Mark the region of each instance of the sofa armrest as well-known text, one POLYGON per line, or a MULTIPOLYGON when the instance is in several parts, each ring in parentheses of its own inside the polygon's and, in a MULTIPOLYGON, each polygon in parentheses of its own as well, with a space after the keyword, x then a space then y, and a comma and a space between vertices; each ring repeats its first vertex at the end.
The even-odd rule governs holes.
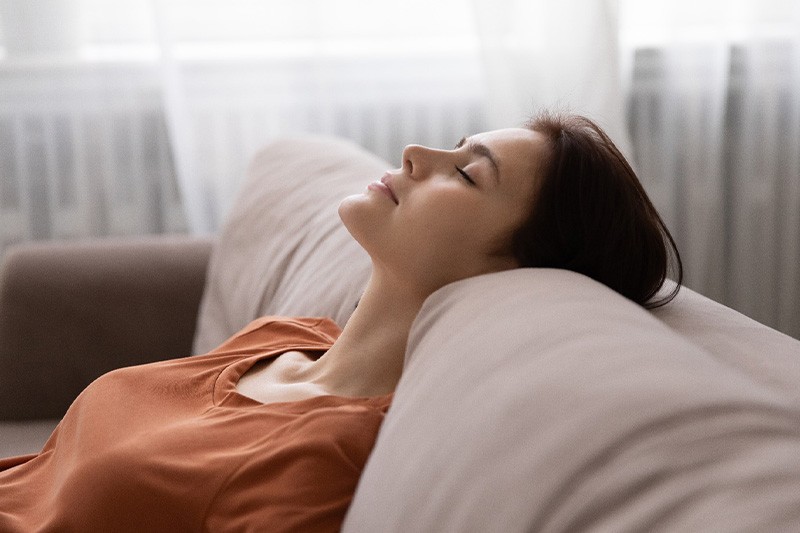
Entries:
POLYGON ((182 236, 104 239, 21 244, 7 249, 0 267, 0 420, 17 420, 61 417, 75 397, 95 378, 115 368, 153 361, 190 355, 198 308, 204 287, 206 269, 213 242, 208 238, 199 239, 182 236))

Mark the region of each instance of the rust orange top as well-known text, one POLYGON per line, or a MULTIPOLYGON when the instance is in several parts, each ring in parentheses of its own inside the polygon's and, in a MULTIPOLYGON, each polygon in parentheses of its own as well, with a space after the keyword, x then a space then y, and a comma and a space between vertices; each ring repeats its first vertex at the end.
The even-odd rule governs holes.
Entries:
POLYGON ((39 454, 0 460, 0 532, 59 531, 174 532, 191 531, 338 531, 392 396, 363 398, 321 396, 301 401, 263 404, 236 392, 236 381, 257 361, 296 349, 317 357, 327 350, 341 331, 329 319, 265 317, 258 319, 209 354, 115 370, 99 378, 80 394, 39 454))

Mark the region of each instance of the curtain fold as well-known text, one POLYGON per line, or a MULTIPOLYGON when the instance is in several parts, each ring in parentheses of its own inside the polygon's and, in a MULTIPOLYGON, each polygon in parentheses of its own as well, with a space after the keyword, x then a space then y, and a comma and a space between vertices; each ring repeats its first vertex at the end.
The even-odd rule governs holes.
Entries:
POLYGON ((623 1, 623 51, 632 57, 628 96, 628 123, 632 138, 634 157, 640 177, 675 237, 684 260, 687 285, 754 318, 800 338, 800 254, 800 193, 800 141, 798 137, 800 86, 797 82, 800 63, 800 5, 782 0, 715 2, 666 1, 645 3, 623 1))
POLYGON ((322 134, 348 137, 396 164, 403 146, 412 142, 447 147, 464 134, 520 124, 540 108, 556 108, 589 115, 605 127, 631 161, 675 236, 685 261, 688 286, 796 337, 800 337, 800 3, 789 0, 459 0, 388 2, 301 0, 268 3, 257 0, 0 0, 0 31, 5 52, 0 63, 0 247, 22 240, 184 231, 215 232, 231 204, 252 154, 266 142, 280 136, 322 134))
POLYGON ((730 305, 751 316, 756 316, 784 331, 800 337, 800 170, 800 48, 800 41, 779 40, 771 42, 754 42, 743 48, 733 69, 741 72, 741 86, 731 91, 728 127, 731 158, 728 200, 730 233, 728 262, 730 266, 728 281, 730 305))
POLYGON ((557 109, 589 115, 604 127, 626 155, 630 155, 630 142, 624 119, 624 99, 618 38, 618 3, 614 0, 566 0, 555 2, 544 0, 472 0, 483 60, 487 111, 490 127, 497 128, 518 125, 541 109, 557 109))
POLYGON ((729 47, 718 43, 677 45, 668 49, 642 50, 635 54, 632 87, 629 100, 630 129, 633 140, 635 164, 640 178, 677 242, 684 264, 687 284, 716 299, 724 297, 726 284, 726 200, 729 183, 726 173, 725 118, 729 81, 729 47))
POLYGON ((192 233, 198 235, 213 233, 218 223, 218 217, 214 208, 213 195, 209 193, 206 183, 199 178, 196 143, 186 96, 187 95, 183 73, 175 58, 174 47, 176 39, 171 30, 168 11, 165 0, 151 0, 156 46, 160 53, 159 67, 164 114, 170 141, 173 163, 177 180, 181 193, 182 203, 188 229, 192 233))

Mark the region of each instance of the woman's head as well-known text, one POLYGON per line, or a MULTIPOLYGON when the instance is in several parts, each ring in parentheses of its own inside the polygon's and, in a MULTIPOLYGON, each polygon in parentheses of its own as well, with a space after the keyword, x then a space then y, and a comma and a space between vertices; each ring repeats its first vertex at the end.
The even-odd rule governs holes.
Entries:
POLYGON ((567 269, 589 276, 641 305, 655 307, 669 302, 678 291, 683 275, 680 257, 673 239, 629 164, 605 132, 591 120, 581 116, 544 113, 525 124, 529 129, 545 136, 547 147, 536 178, 532 204, 527 219, 515 232, 513 238, 513 252, 522 267, 547 267, 567 269), (671 293, 659 299, 654 299, 672 267, 677 285, 671 293))
POLYGON ((670 236, 631 169, 609 138, 593 122, 579 116, 543 114, 523 127, 481 133, 462 140, 453 150, 441 150, 412 145, 405 148, 401 168, 370 184, 364 194, 347 197, 338 210, 347 228, 373 258, 373 265, 421 293, 429 293, 447 283, 480 274, 518 267, 548 267, 569 269, 594 278, 638 303, 649 305, 664 280, 671 254, 677 261, 680 281, 680 260, 670 236))
POLYGON ((406 288, 425 296, 447 283, 472 276, 517 267, 517 262, 510 252, 512 233, 527 219, 539 153, 545 147, 544 136, 527 128, 510 128, 472 135, 450 150, 411 145, 403 150, 401 168, 386 173, 380 180, 370 184, 364 193, 346 198, 340 205, 339 212, 345 226, 371 256, 375 270, 388 273, 406 288))

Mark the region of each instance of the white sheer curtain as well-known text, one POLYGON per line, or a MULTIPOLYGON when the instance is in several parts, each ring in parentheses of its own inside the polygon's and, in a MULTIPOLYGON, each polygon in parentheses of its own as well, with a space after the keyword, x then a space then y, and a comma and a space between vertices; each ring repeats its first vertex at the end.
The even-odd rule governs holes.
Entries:
POLYGON ((466 133, 518 124, 541 107, 556 107, 590 115, 607 128, 633 162, 678 241, 684 257, 689 286, 795 336, 800 336, 800 75, 798 2, 787 0, 455 0, 427 1, 294 0, 290 2, 251 0, 0 0, 0 41, 4 45, 0 66, 0 247, 19 240, 182 231, 213 233, 227 212, 251 154, 272 137, 313 133, 347 136, 394 162, 409 141, 447 147, 466 133))
POLYGON ((678 0, 641 2, 630 0, 622 2, 621 47, 627 72, 629 126, 639 173, 678 242, 685 261, 687 285, 779 329, 800 337, 800 3, 781 0, 688 1, 678 0))
POLYGON ((520 124, 541 108, 559 109, 589 115, 606 129, 625 154, 631 153, 625 119, 618 37, 618 4, 616 0, 473 0, 484 65, 488 112, 491 127, 506 127, 520 124))
POLYGON ((538 106, 561 107, 594 117, 606 128, 628 154, 677 241, 684 259, 687 285, 768 324, 800 338, 800 45, 800 2, 789 0, 647 0, 595 1, 474 0, 486 69, 488 116, 492 127, 518 122, 538 106))
POLYGON ((173 141, 173 153, 189 225, 193 232, 211 232, 217 227, 230 204, 248 155, 273 136, 313 133, 342 135, 353 139, 391 160, 398 159, 403 146, 420 138, 436 144, 453 144, 465 131, 483 128, 481 84, 472 17, 465 0, 386 2, 296 0, 292 2, 153 0, 167 120, 173 141), (220 146, 232 153, 226 162, 219 162, 218 154, 220 146))
POLYGON ((150 43, 150 18, 132 2, 107 2, 75 0, 0 0, 0 24, 2 51, 0 58, 0 253, 5 245, 26 240, 184 231, 185 223, 179 192, 175 184, 170 143, 164 119, 159 71, 153 66, 157 51, 150 43))
POLYGON ((286 2, 251 0, 0 0, 3 55, 0 64, 0 246, 19 240, 187 230, 196 233, 214 232, 227 211, 252 153, 270 139, 283 135, 332 134, 350 138, 390 160, 397 160, 404 145, 414 141, 449 146, 466 133, 484 129, 483 96, 473 19, 466 0, 421 1, 297 0, 286 2))

